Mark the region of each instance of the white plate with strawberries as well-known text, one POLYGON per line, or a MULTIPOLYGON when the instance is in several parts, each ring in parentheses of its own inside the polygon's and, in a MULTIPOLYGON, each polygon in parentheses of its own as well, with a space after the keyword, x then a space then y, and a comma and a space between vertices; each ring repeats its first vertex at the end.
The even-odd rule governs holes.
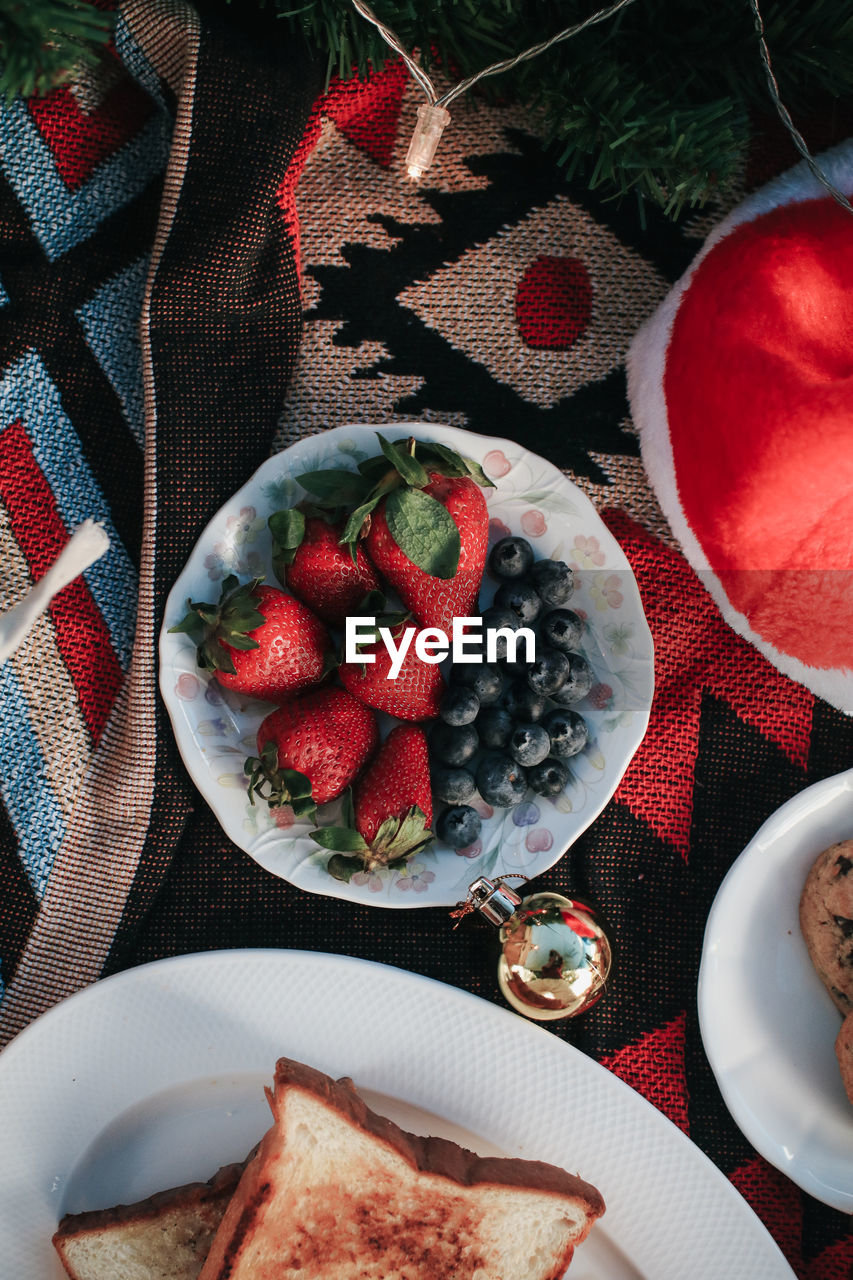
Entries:
MULTIPOLYGON (((452 570, 441 564, 447 520, 441 511, 435 538, 419 536, 417 524, 426 502, 384 495, 378 429, 365 425, 342 426, 310 437, 268 460, 208 524, 169 596, 160 643, 160 685, 185 765, 229 837, 265 869, 306 890, 385 907, 448 906, 464 898, 476 876, 538 875, 554 864, 607 804, 646 731, 653 690, 653 644, 630 563, 586 496, 555 467, 517 444, 434 424, 402 423, 380 427, 384 450, 415 438, 427 459, 460 455, 480 479, 475 517, 451 498, 443 502, 462 534, 452 570), (376 793, 377 748, 396 727, 424 724, 435 715, 447 667, 415 659, 412 644, 399 679, 382 681, 382 697, 370 691, 376 734, 359 711, 328 690, 361 699, 363 676, 354 662, 324 676, 344 638, 341 608, 319 641, 304 602, 278 598, 279 637, 268 653, 248 652, 239 637, 253 623, 251 589, 279 593, 292 568, 287 561, 293 510, 317 499, 297 478, 318 472, 330 474, 337 495, 358 510, 352 529, 363 519, 364 475, 381 501, 363 543, 383 567, 377 578, 391 608, 421 609, 420 584, 428 588, 424 616, 403 626, 425 632, 420 653, 429 659, 436 624, 451 632, 453 616, 475 612, 481 561, 469 550, 514 534, 528 540, 536 558, 568 563, 575 581, 569 607, 581 618, 582 634, 576 648, 592 670, 592 687, 576 708, 588 731, 586 746, 570 759, 568 780, 558 795, 527 793, 509 809, 471 798, 481 823, 477 840, 460 850, 435 838, 424 843, 418 816, 431 803, 415 773, 417 733, 396 734, 413 766, 407 779, 391 778, 387 785, 407 798, 406 857, 367 858, 340 878, 328 871, 335 854, 309 834, 327 828, 365 830, 364 808, 373 806, 377 831, 383 814, 365 784, 369 768, 376 793), (216 602, 224 581, 228 584, 227 623, 236 620, 228 651, 237 664, 238 679, 216 671, 209 630, 174 631, 188 614, 188 602, 216 602), (393 558, 379 544, 379 528, 402 526, 421 568, 394 580, 393 558), (274 737, 274 763, 287 765, 271 775, 261 747, 274 737), (304 780, 312 772, 314 811, 304 780), (240 682, 244 662, 254 682, 240 682), (284 669, 284 692, 273 687, 284 669)), ((498 582, 487 569, 479 586, 479 610, 489 607, 498 582)), ((333 847, 361 853, 362 835, 333 847)), ((295 570, 291 588, 309 596, 317 581, 297 584, 295 570)), ((362 544, 354 542, 353 576, 362 564, 362 544)), ((399 616, 384 619, 399 645, 399 616)), ((369 567, 360 587, 376 589, 369 567)), ((197 610, 206 626, 210 610, 197 610)))

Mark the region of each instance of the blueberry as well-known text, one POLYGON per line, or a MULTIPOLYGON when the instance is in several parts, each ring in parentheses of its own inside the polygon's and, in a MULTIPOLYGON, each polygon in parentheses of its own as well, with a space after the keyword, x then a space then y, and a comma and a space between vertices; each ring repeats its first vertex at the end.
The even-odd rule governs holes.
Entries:
POLYGON ((528 772, 528 782, 531 789, 539 795, 550 796, 558 794, 563 791, 568 782, 570 775, 568 767, 559 760, 552 758, 548 758, 531 768, 528 772))
POLYGON ((536 660, 527 670, 527 681, 533 691, 544 695, 554 697, 558 690, 564 685, 570 674, 570 658, 558 650, 540 646, 536 660))
POLYGON ((510 738, 508 750, 516 762, 526 768, 539 764, 550 754, 551 742, 548 732, 542 725, 530 723, 516 725, 510 738))
POLYGON ((515 616, 519 625, 528 626, 535 622, 542 610, 542 603, 534 588, 524 580, 502 583, 494 596, 494 605, 511 613, 515 616))
POLYGON ((461 686, 471 691, 477 696, 481 708, 495 704, 499 699, 504 687, 504 677, 497 667, 483 662, 455 664, 451 672, 451 686, 461 686))
POLYGON ((499 627, 506 627, 513 631, 518 629, 521 624, 517 616, 508 608, 494 603, 481 614, 483 631, 490 629, 495 629, 499 627))
POLYGON ((544 605, 553 606, 563 605, 573 594, 573 571, 565 562, 545 559, 535 562, 531 567, 529 576, 544 605))
POLYGON ((533 550, 530 543, 518 536, 508 536, 499 540, 489 553, 488 564, 493 574, 499 578, 507 580, 519 579, 525 576, 533 562, 533 550))
POLYGON ((450 678, 451 684, 472 688, 482 666, 482 660, 478 658, 478 660, 467 663, 456 663, 451 667, 450 678))
POLYGON ((575 611, 558 607, 545 614, 540 623, 540 635, 547 644, 563 652, 568 653, 577 649, 583 633, 583 621, 575 611))
POLYGON ((473 774, 463 767, 435 766, 431 774, 431 788, 434 799, 451 804, 465 804, 475 792, 476 786, 473 774))
POLYGON ((525 769, 512 759, 503 755, 485 756, 480 762, 476 771, 476 783, 481 796, 489 805, 500 808, 510 808, 523 798, 527 788, 526 774, 525 769))
POLYGON ((501 707, 495 706, 490 706, 481 710, 476 722, 476 728, 482 745, 490 749, 498 749, 506 746, 513 728, 513 720, 508 711, 501 707))
POLYGON ((493 605, 482 614, 483 634, 483 644, 487 655, 491 654, 490 640, 493 644, 495 657, 501 659, 507 656, 508 639, 506 635, 499 635, 489 636, 488 632, 496 632, 500 630, 515 632, 521 625, 519 619, 510 610, 501 608, 493 605))
POLYGON ((473 725, 452 726, 438 721, 430 731, 429 746, 433 758, 444 765, 461 766, 473 757, 479 744, 478 734, 473 725))
POLYGON ((526 649, 524 645, 519 645, 517 649, 517 655, 511 661, 509 657, 498 660, 498 666, 504 675, 511 680, 521 677, 526 679, 526 673, 528 664, 526 660, 526 649))
POLYGON ((594 674, 587 660, 581 654, 574 653, 566 655, 569 666, 567 677, 561 687, 551 695, 554 701, 561 707, 569 706, 582 700, 589 692, 595 680, 594 674))
POLYGON ((547 700, 544 694, 538 693, 532 689, 525 678, 514 681, 504 693, 503 698, 503 704, 510 717, 514 720, 526 722, 535 722, 540 720, 547 708, 547 700))
POLYGON ((458 805, 444 811, 439 817, 436 823, 436 833, 439 839, 456 849, 464 849, 474 843, 481 831, 481 819, 475 810, 467 805, 458 805))
POLYGON ((575 711, 568 708, 551 711, 541 723, 549 736, 551 745, 551 753, 556 757, 563 759, 576 755, 583 749, 588 740, 588 727, 582 716, 575 711))
POLYGON ((504 687, 504 678, 498 667, 481 664, 476 669, 476 674, 470 686, 477 696, 481 708, 495 705, 500 700, 504 687))
POLYGON ((473 688, 469 688, 459 685, 450 685, 442 700, 440 710, 441 719, 447 724, 455 726, 465 725, 473 722, 476 718, 480 708, 480 700, 473 688))

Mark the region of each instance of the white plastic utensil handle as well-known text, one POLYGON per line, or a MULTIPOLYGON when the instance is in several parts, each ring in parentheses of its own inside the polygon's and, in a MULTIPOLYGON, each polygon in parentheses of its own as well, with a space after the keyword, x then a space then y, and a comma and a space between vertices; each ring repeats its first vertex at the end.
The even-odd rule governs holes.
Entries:
POLYGON ((107 551, 110 545, 108 536, 102 524, 88 518, 75 530, 55 561, 42 577, 18 603, 0 616, 0 664, 4 662, 20 644, 40 614, 45 611, 54 597, 107 551))

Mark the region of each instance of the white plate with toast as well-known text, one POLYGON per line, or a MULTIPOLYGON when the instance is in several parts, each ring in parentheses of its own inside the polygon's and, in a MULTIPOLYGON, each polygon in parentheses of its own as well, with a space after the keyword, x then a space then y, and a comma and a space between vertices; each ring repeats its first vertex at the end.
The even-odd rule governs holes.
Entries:
POLYGON ((218 1166, 244 1157, 271 1122, 263 1093, 282 1054, 336 1076, 351 1075, 371 1106, 411 1130, 451 1138, 475 1151, 549 1161, 591 1182, 605 1196, 606 1213, 576 1252, 569 1274, 575 1280, 717 1280, 722 1274, 758 1280, 790 1280, 793 1274, 770 1235, 723 1174, 663 1115, 611 1073, 555 1036, 506 1010, 444 984, 383 965, 322 953, 235 950, 183 956, 136 968, 96 983, 32 1023, 0 1056, 0 1247, 6 1272, 17 1280, 61 1280, 63 1273, 50 1241, 61 1215, 138 1199, 168 1187, 210 1176, 218 1166))
POLYGON ((853 836, 853 769, 814 784, 781 806, 763 825, 730 869, 719 889, 707 921, 698 989, 698 1009, 703 1043, 726 1105, 739 1127, 760 1154, 812 1196, 843 1212, 853 1213, 853 1109, 844 1091, 833 1046, 842 1020, 809 958, 799 923, 799 902, 808 872, 821 850, 853 836))
MULTIPOLYGON (((550 799, 529 793, 525 802, 512 810, 481 808, 484 819, 480 840, 462 854, 435 841, 403 867, 356 873, 348 883, 334 878, 325 869, 330 855, 307 836, 312 823, 294 820, 289 810, 270 811, 265 802, 250 804, 243 768, 245 758, 257 754, 256 730, 272 705, 234 695, 197 667, 195 646, 188 636, 167 630, 185 615, 188 600, 217 600, 224 575, 234 572, 242 582, 259 575, 275 586, 268 518, 272 512, 295 504, 307 495, 295 478, 306 471, 326 468, 349 469, 380 451, 374 426, 342 426, 308 437, 268 460, 223 507, 205 529, 168 597, 160 643, 160 687, 186 768, 230 839, 268 871, 306 890, 387 908, 449 906, 465 898, 469 884, 478 876, 520 873, 530 879, 551 867, 599 814, 616 789, 647 728, 654 683, 653 644, 635 579, 627 558, 587 497, 553 465, 517 444, 431 423, 383 424, 381 434, 391 440, 409 436, 445 444, 480 463, 495 487, 485 490, 490 519, 490 542, 510 532, 529 538, 537 557, 563 559, 574 568, 575 590, 569 606, 586 619, 580 648, 592 666, 597 681, 577 709, 589 725, 589 743, 572 761, 572 776, 564 792, 550 799)), ((480 608, 489 605, 498 582, 485 575, 480 608)))

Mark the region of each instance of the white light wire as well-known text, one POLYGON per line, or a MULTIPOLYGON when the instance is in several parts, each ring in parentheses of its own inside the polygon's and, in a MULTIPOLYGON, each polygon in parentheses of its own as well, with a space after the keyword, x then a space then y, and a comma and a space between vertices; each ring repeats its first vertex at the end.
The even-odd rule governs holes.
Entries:
POLYGON ((835 201, 848 212, 853 214, 853 206, 850 201, 828 178, 812 155, 803 137, 794 124, 789 112, 780 97, 777 80, 773 71, 766 39, 763 19, 759 9, 757 0, 749 0, 758 37, 761 56, 769 91, 779 116, 791 137, 796 149, 806 162, 813 175, 826 189, 835 201))
POLYGON ((633 0, 617 0, 613 4, 598 11, 579 23, 562 31, 515 56, 495 63, 461 81, 442 96, 436 99, 436 104, 444 107, 484 77, 500 73, 535 57, 556 45, 607 19, 635 1, 633 0))
POLYGON ((416 81, 424 91, 430 104, 434 105, 437 100, 436 91, 430 79, 417 62, 407 51, 402 44, 398 36, 386 25, 380 21, 369 5, 362 0, 352 0, 353 7, 365 18, 374 25, 390 48, 400 56, 416 81))
POLYGON ((429 104, 446 108, 452 101, 483 78, 509 70, 521 63, 531 59, 588 28, 606 19, 631 4, 635 0, 618 0, 609 6, 598 11, 578 24, 566 29, 513 57, 499 61, 464 79, 440 97, 424 70, 405 49, 397 35, 386 25, 380 21, 366 0, 352 0, 353 6, 360 14, 374 25, 390 47, 401 57, 418 83, 424 91, 429 104))
MULTIPOLYGON (((464 79, 440 96, 425 71, 403 46, 398 36, 386 25, 380 21, 366 0, 351 0, 354 7, 362 16, 374 25, 391 49, 399 55, 425 94, 430 107, 446 109, 452 101, 483 78, 506 71, 545 52, 549 49, 613 15, 634 1, 620 0, 598 11, 579 23, 562 31, 515 56, 495 63, 464 79)), ((759 43, 760 53, 770 94, 778 113, 798 152, 806 162, 812 173, 841 207, 853 215, 853 206, 846 196, 834 186, 814 158, 781 99, 767 44, 763 20, 757 0, 748 0, 752 12, 759 43)), ((420 176, 423 170, 419 164, 409 169, 412 176, 420 176)), ((438 122, 438 134, 432 147, 434 153, 442 125, 438 122)))

